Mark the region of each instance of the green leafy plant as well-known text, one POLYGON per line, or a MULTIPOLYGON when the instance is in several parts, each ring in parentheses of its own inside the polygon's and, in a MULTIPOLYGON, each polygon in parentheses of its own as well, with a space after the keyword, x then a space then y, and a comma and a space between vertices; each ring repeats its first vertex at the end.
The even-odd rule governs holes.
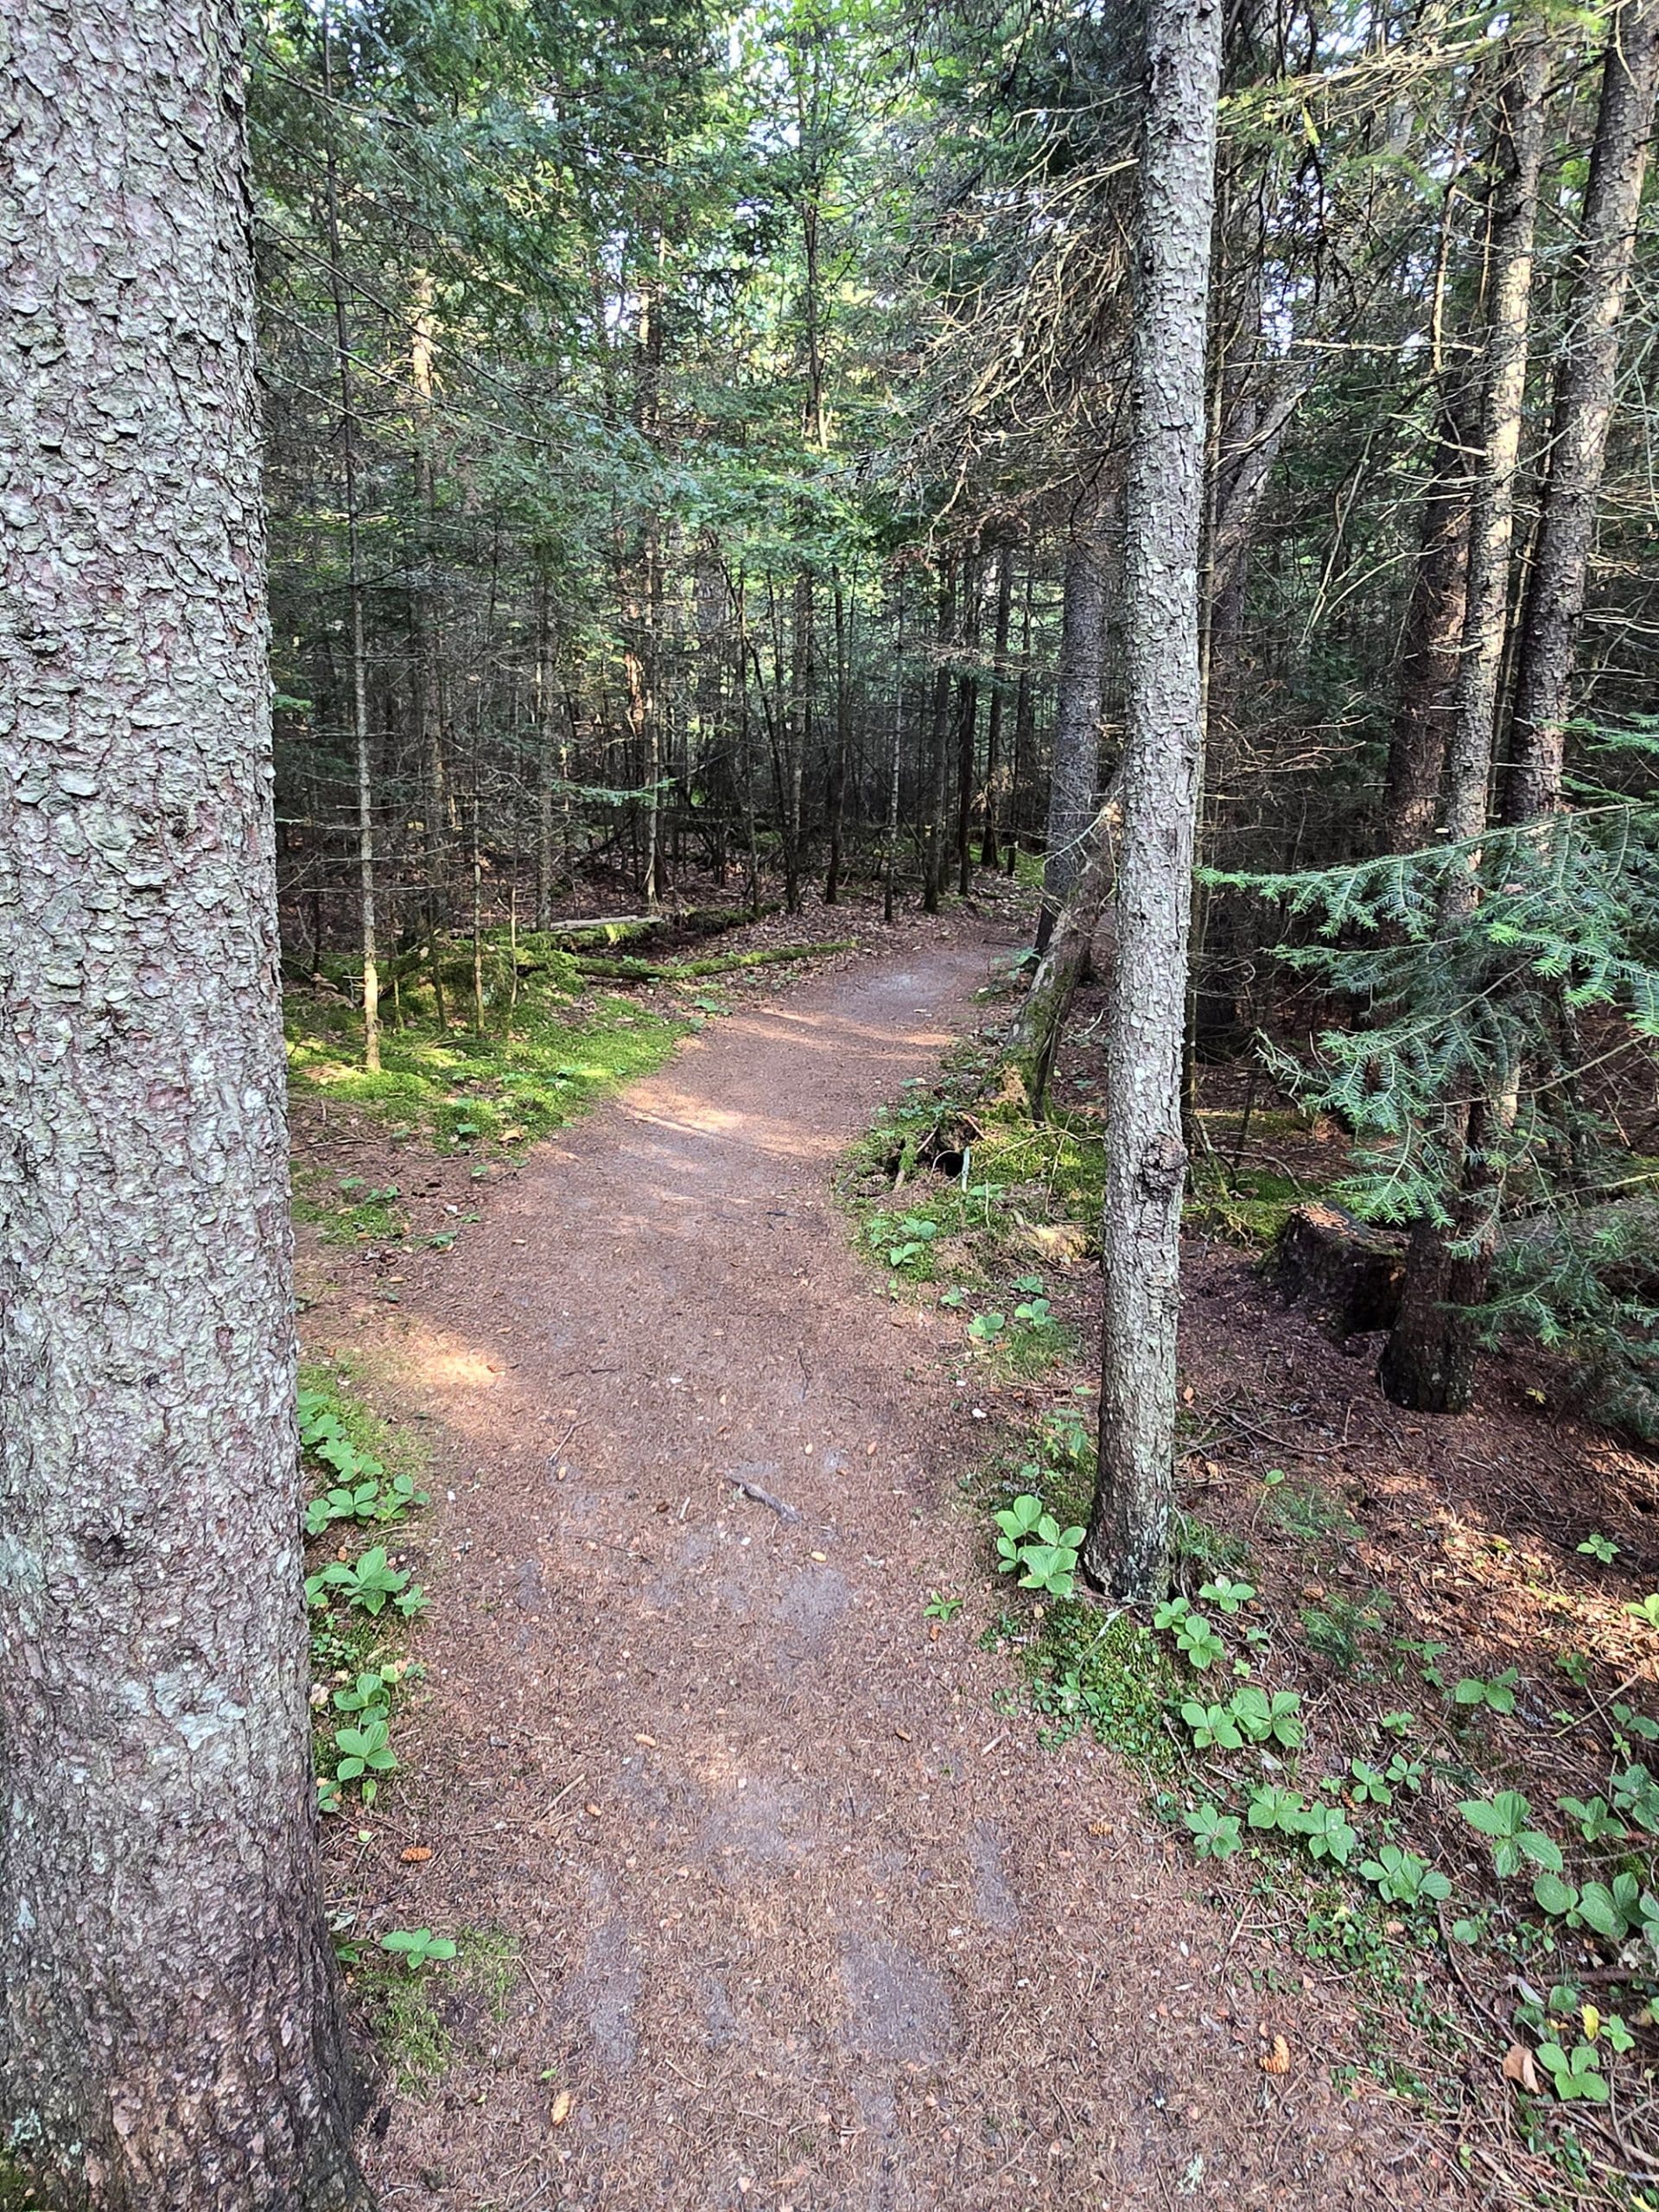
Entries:
POLYGON ((1178 1647, 1195 1669, 1205 1671, 1224 1656, 1224 1644, 1213 1625, 1205 1616, 1192 1612, 1189 1599, 1178 1596, 1161 1604, 1154 1611, 1154 1627, 1171 1632, 1178 1647))
POLYGON ((1622 1838, 1626 1833, 1625 1822, 1613 1813, 1605 1800, 1599 1796, 1586 1802, 1567 1795, 1557 1798, 1558 1808, 1575 1821, 1586 1843, 1594 1846, 1611 1838, 1622 1838))
POLYGON ((1459 1808, 1471 1827, 1492 1841, 1495 1872, 1501 1878, 1516 1875, 1528 1862, 1548 1872, 1560 1874, 1563 1862, 1559 1847, 1548 1835, 1529 1826, 1530 1807, 1526 1796, 1516 1791, 1505 1789, 1490 1800, 1464 1801, 1459 1808))
POLYGON ((1624 1612, 1648 1625, 1659 1628, 1659 1592, 1649 1594, 1639 1601, 1628 1602, 1624 1608, 1624 1612))
POLYGON ((1445 1693, 1446 1687, 1440 1662, 1450 1648, 1446 1643, 1402 1637, 1395 1647, 1402 1656, 1415 1659, 1423 1680, 1432 1687, 1445 1693))
POLYGON ((1609 1780, 1612 1806, 1632 1825, 1650 1834, 1659 1835, 1659 1785, 1645 1764, 1637 1761, 1615 1772, 1609 1780))
POLYGON ((1357 1872, 1375 1886, 1387 1901, 1413 1906, 1427 1902, 1443 1902, 1451 1897, 1451 1883, 1445 1875, 1431 1868, 1419 1854, 1390 1843, 1380 1846, 1375 1856, 1361 1861, 1357 1872))
POLYGON ((976 1315, 969 1322, 967 1333, 971 1339, 981 1345, 989 1345, 1003 1334, 1007 1326, 1006 1317, 1000 1312, 986 1312, 976 1315))
POLYGON ((1309 1805, 1298 1824, 1299 1832, 1306 1838, 1309 1853, 1317 1861, 1327 1859, 1344 1867, 1358 1840, 1358 1834, 1338 1807, 1315 1802, 1309 1805))
POLYGON ((1515 1708, 1515 1693, 1519 1682, 1518 1670, 1511 1668, 1489 1681, 1472 1676, 1464 1677, 1458 1681, 1452 1694, 1454 1704, 1460 1707, 1472 1709, 1484 1707, 1499 1714, 1511 1714, 1515 1708))
POLYGON ((1242 1839, 1238 1816, 1222 1814, 1216 1806, 1205 1802, 1185 1811, 1182 1818, 1193 1838, 1196 1855, 1222 1859, 1230 1856, 1241 1847, 1242 1839))
POLYGON ((939 1224, 929 1218, 914 1215, 906 1217, 899 1225, 899 1241, 889 1247, 887 1255, 889 1267, 901 1268, 924 1256, 940 1232, 939 1224))
POLYGON ((1356 1802, 1386 1807, 1394 1802, 1394 1791, 1382 1771, 1356 1758, 1350 1765, 1351 1794, 1356 1802))
POLYGON ((1048 1299, 1038 1297, 1019 1304, 1014 1309, 1014 1319, 1032 1330, 1045 1331, 1056 1326, 1048 1299))
POLYGON ((1195 1745, 1200 1749, 1217 1748, 1232 1750, 1242 1748, 1243 1738, 1229 1708, 1217 1704, 1207 1705, 1190 1699, 1180 1705, 1180 1716, 1192 1734, 1195 1745))
POLYGON ((924 1611, 925 1618, 949 1624, 966 1601, 963 1596, 948 1596, 935 1589, 931 1592, 924 1611))
MULTIPOLYGON (((387 1482, 372 1474, 351 1486, 339 1485, 308 1501, 306 1515, 306 1534, 315 1537, 336 1522, 387 1524, 401 1521, 407 1510, 429 1503, 429 1493, 417 1489, 410 1478, 400 1474, 387 1482)), ((359 1467, 377 1463, 359 1461, 359 1467)))
POLYGON ((453 1940, 435 1936, 430 1928, 409 1930, 391 1930, 379 1937, 380 1947, 392 1955, 402 1959, 408 1970, 412 1973, 435 1962, 453 1961, 456 1955, 456 1946, 453 1940))
POLYGON ((383 1709, 363 1713, 359 1726, 342 1727, 335 1732, 334 1741, 340 1758, 333 1777, 338 1785, 358 1781, 364 1803, 372 1805, 377 1795, 378 1778, 397 1770, 399 1762, 390 1747, 388 1725, 383 1709))
POLYGON ((1069 1597, 1074 1586, 1075 1571, 1085 1530, 1079 1525, 1063 1529, 1037 1496, 1024 1493, 993 1516, 1000 1533, 997 1539, 999 1572, 1020 1571, 1020 1587, 1041 1589, 1054 1596, 1069 1597))
POLYGON ((1584 2101, 1605 2103, 1610 2094, 1608 2083, 1602 2075, 1600 2056, 1590 2043, 1580 2043, 1569 2050, 1555 2041, 1541 2043, 1535 2054, 1538 2063, 1543 2069, 1557 2097, 1564 2101, 1584 2101))
POLYGON ((1620 1547, 1610 1538, 1601 1533, 1593 1533, 1575 1548, 1580 1554, 1592 1557, 1604 1565, 1611 1565, 1619 1554, 1620 1547))
POLYGON ((1283 1690, 1269 1692, 1252 1685, 1241 1688, 1234 1695, 1230 1710, 1241 1732, 1254 1744, 1274 1743, 1287 1750, 1299 1750, 1304 1740, 1305 1730, 1300 1716, 1301 1700, 1299 1693, 1283 1690))
POLYGON ((382 1612, 389 1600, 407 1618, 423 1610, 429 1600, 419 1586, 410 1588, 409 1573, 391 1567, 385 1547, 376 1545, 365 1551, 355 1562, 333 1562, 305 1582, 308 1601, 314 1606, 327 1604, 332 1593, 337 1593, 351 1606, 374 1617, 382 1612))
POLYGON ((1233 1615, 1256 1595, 1255 1586, 1245 1582, 1236 1582, 1224 1573, 1200 1585, 1199 1598, 1215 1605, 1224 1615, 1233 1615))
POLYGON ((1300 1835, 1308 1807, 1301 1792, 1279 1785, 1269 1784, 1259 1787, 1252 1792, 1247 1815, 1249 1825, 1254 1829, 1300 1835))
POLYGON ((333 1696, 334 1706, 341 1712, 375 1714, 385 1718, 388 1684, 385 1673, 378 1669, 359 1673, 354 1684, 336 1688, 333 1696))

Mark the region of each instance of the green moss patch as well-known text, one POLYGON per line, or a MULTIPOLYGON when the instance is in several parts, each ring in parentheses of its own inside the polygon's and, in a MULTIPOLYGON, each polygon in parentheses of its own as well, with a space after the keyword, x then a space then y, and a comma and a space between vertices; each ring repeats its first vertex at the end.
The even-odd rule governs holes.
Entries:
MULTIPOLYGON (((531 1142, 563 1124, 601 1096, 660 1065, 692 1023, 650 1012, 613 995, 569 989, 568 965, 524 977, 516 1001, 503 1001, 499 978, 486 1007, 486 1028, 460 1026, 449 1001, 446 1025, 435 1022, 429 983, 412 984, 402 993, 403 1017, 382 1028, 380 1071, 364 1070, 361 1012, 346 1002, 301 993, 289 997, 286 1015, 289 1079, 293 1093, 365 1109, 391 1124, 395 1135, 425 1137, 447 1146, 531 1142)), ((315 1187, 301 1190, 302 1203, 316 1206, 326 1200, 315 1187)))

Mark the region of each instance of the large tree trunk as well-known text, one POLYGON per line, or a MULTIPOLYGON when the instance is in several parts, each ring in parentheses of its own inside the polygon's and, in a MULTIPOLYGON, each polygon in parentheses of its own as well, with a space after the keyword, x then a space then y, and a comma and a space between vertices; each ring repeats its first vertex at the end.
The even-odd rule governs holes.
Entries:
POLYGON ((1003 1057, 1018 1064, 1025 1073, 1034 1115, 1040 1117, 1053 1060, 1070 1002, 1084 975, 1111 892, 1116 867, 1114 830, 1121 813, 1116 778, 1090 834, 1084 867, 1039 958, 1023 1001, 1003 1040, 1003 1057))
POLYGON ((1100 503, 1092 493, 1065 547, 1061 628, 1050 776, 1044 888, 1037 928, 1036 950, 1045 950, 1058 914, 1069 900, 1084 864, 1084 843, 1097 811, 1105 595, 1100 503))
POLYGON ((1027 788, 1034 739, 1032 654, 1033 604, 1036 563, 1027 556, 1023 586, 1019 675, 1015 684, 1014 754, 1009 786, 1008 823, 1006 846, 1006 874, 1012 880, 1017 874, 1021 834, 1026 826, 1027 788))
POLYGON ((1013 544, 1006 538, 998 549, 991 686, 988 712, 984 822, 980 858, 983 868, 995 871, 1001 861, 1000 831, 1004 810, 1004 792, 1007 781, 1002 758, 1001 733, 1005 708, 1006 678, 1012 607, 1013 544))
POLYGON ((1605 55, 1577 261, 1567 302, 1566 340, 1557 383, 1549 466, 1519 644, 1505 817, 1521 823, 1560 804, 1569 682, 1585 602, 1587 571, 1612 405, 1619 339, 1654 115, 1656 77, 1659 71, 1659 0, 1624 0, 1613 16, 1605 55))
POLYGON ((269 732, 270 696, 241 56, 245 14, 235 0, 79 0, 75 9, 13 10, 9 100, 15 219, 3 232, 7 292, 31 301, 32 351, 10 350, 0 431, 14 507, 0 582, 10 614, 0 705, 0 938, 9 960, 0 1054, 0 2140, 32 2171, 43 2204, 106 2212, 334 2212, 367 2203, 353 2158, 334 1966, 321 1911, 309 1750, 269 732))
POLYGON ((1449 408, 1437 425, 1433 469, 1421 516, 1418 556, 1401 661, 1398 696, 1388 758, 1383 810, 1384 849, 1396 853, 1420 852, 1430 844, 1437 826, 1448 733, 1455 694, 1465 613, 1470 507, 1468 438, 1449 408))
POLYGON ((830 906, 838 902, 842 874, 846 776, 850 741, 851 694, 847 604, 839 574, 833 592, 836 674, 834 735, 828 783, 826 829, 828 846, 823 903, 830 906))
MULTIPOLYGON (((1499 677, 1506 634, 1515 489, 1525 387, 1537 204, 1543 149, 1548 53, 1543 38, 1535 29, 1522 34, 1501 88, 1495 137, 1487 270, 1482 439, 1470 532, 1467 596, 1455 721, 1449 747, 1445 829, 1450 841, 1476 840, 1486 827, 1499 677)), ((1465 1409, 1472 1392, 1478 1336, 1469 1310, 1484 1297, 1496 1239, 1499 1193, 1482 1143, 1491 1109, 1478 1102, 1448 1106, 1442 1144, 1455 1181, 1444 1224, 1425 1215, 1413 1227, 1401 1315, 1382 1356, 1378 1373, 1387 1395, 1414 1410, 1451 1413, 1465 1409)), ((1477 859, 1471 850, 1465 865, 1449 874, 1442 900, 1442 925, 1455 929, 1473 912, 1479 895, 1477 859)))
POLYGON ((941 561, 938 609, 937 659, 932 681, 924 805, 924 911, 931 914, 939 911, 944 882, 944 828, 947 785, 950 656, 955 642, 956 614, 955 561, 947 554, 941 561))
POLYGON ((358 810, 358 854, 365 1067, 368 1072, 378 1072, 380 1066, 376 869, 372 785, 366 685, 366 644, 356 476, 356 427, 338 211, 337 166, 334 133, 331 32, 326 12, 321 27, 327 119, 325 124, 325 203, 330 279, 341 404, 340 429, 347 543, 355 778, 358 810))
POLYGON ((962 640, 964 661, 957 679, 957 781, 955 845, 959 895, 966 899, 972 891, 972 817, 976 758, 979 685, 976 670, 981 618, 982 579, 979 560, 970 553, 963 563, 962 640))
POLYGON ((1082 1558, 1088 1573, 1121 1598, 1141 1601, 1160 1594, 1166 1581, 1175 1406, 1179 1223, 1185 1163, 1179 1108, 1195 825, 1202 753, 1198 615, 1198 563, 1205 435, 1205 343, 1222 16, 1220 0, 1149 0, 1147 98, 1141 175, 1140 289, 1135 309, 1124 582, 1125 669, 1124 828, 1106 1066, 1106 1120, 1111 1132, 1103 1221, 1104 1318, 1097 1485, 1082 1558))
POLYGON ((442 643, 436 580, 438 563, 435 491, 431 452, 431 415, 434 394, 433 285, 429 276, 422 271, 414 283, 416 309, 410 344, 410 374, 417 401, 413 452, 419 550, 418 582, 411 592, 411 618, 416 662, 416 715, 419 772, 423 780, 423 851, 427 880, 423 902, 429 938, 433 941, 435 989, 442 1023, 442 988, 435 944, 435 931, 448 921, 447 869, 449 806, 443 732, 442 665, 442 643))
POLYGON ((905 669, 905 582, 902 569, 899 576, 896 596, 895 677, 887 785, 887 815, 883 859, 883 919, 891 925, 895 915, 895 879, 899 833, 904 724, 905 669))

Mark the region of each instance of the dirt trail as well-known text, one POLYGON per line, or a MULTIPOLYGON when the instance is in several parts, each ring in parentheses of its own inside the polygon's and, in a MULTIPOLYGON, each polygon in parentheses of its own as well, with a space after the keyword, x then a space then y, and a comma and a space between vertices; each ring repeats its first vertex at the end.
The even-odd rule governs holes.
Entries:
POLYGON ((979 1652, 980 1597, 934 1642, 921 1611, 929 1587, 982 1588, 952 1482, 987 1436, 932 1350, 957 1322, 890 1306, 852 1252, 829 1188, 831 1161, 881 1099, 931 1065, 984 976, 988 948, 944 931, 713 1026, 660 1073, 536 1155, 458 1251, 412 1269, 396 1327, 416 1388, 441 1422, 437 1609, 419 1637, 433 1693, 412 1729, 416 1773, 358 1868, 401 1925, 499 1925, 523 1942, 523 1971, 508 2006, 429 2100, 398 2099, 373 2162, 389 2202, 466 2208, 906 2212, 911 2208, 1436 2202, 1444 2171, 1376 2106, 1339 2101, 1313 2040, 1336 2031, 1313 1997, 1258 1998, 1249 1980, 1272 1955, 1248 1929, 1224 1926, 1107 1754, 1077 1745, 1052 1755, 993 1701, 1007 1665, 979 1652), (1298 2059, 1278 2082, 1257 2069, 1259 2024, 1283 2018, 1298 2059), (785 1515, 734 1491, 738 1478, 783 1502, 785 1515), (431 1847, 429 1864, 398 1865, 407 1841, 431 1847))

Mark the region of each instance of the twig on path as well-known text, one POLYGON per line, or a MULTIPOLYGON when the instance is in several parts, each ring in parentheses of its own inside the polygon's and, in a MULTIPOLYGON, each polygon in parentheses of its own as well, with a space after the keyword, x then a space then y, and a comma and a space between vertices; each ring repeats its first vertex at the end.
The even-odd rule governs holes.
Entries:
POLYGON ((748 1498, 770 1509, 786 1522, 798 1522, 802 1517, 798 1509, 775 1496, 760 1485, 737 1475, 729 1474, 722 1478, 748 1498))
POLYGON ((1566 1726, 1554 1732, 1555 1738, 1569 1733, 1574 1729, 1587 1726, 1599 1719, 1606 1718, 1609 1707, 1621 1696, 1643 1678, 1639 1669, 1592 1706, 1587 1713, 1576 1717, 1566 1726))
POLYGON ((1320 1446, 1310 1443, 1288 1440, 1274 1435, 1246 1420, 1230 1408, 1219 1409, 1219 1417, 1242 1431, 1246 1434, 1292 1455, 1325 1457, 1342 1448, 1340 1445, 1320 1446))

